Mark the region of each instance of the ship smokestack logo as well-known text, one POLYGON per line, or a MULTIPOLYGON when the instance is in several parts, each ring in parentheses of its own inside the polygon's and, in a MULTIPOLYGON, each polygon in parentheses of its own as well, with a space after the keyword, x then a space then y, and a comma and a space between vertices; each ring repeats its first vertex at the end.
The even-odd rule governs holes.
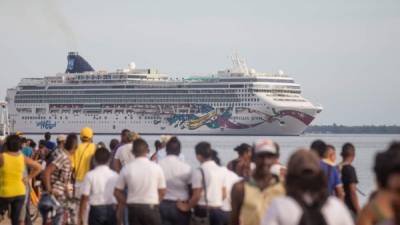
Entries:
POLYGON ((68 70, 72 71, 74 67, 75 61, 76 60, 72 58, 68 60, 67 70, 68 70))
POLYGON ((89 72, 94 71, 94 70, 88 62, 76 52, 69 52, 67 59, 68 64, 67 65, 66 73, 78 73, 89 72))

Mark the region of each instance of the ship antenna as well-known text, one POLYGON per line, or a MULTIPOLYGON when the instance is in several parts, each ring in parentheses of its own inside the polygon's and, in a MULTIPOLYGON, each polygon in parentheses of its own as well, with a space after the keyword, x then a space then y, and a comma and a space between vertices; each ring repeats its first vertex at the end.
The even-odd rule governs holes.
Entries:
POLYGON ((245 59, 240 57, 238 53, 236 52, 231 58, 233 65, 234 72, 235 71, 242 73, 246 75, 249 75, 249 72, 245 59))

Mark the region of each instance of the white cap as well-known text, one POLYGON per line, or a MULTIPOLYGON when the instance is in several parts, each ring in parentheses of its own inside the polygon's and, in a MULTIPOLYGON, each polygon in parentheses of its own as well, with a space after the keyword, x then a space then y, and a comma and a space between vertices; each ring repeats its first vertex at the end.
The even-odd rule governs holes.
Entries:
POLYGON ((167 135, 161 135, 160 137, 160 141, 162 144, 166 144, 172 137, 173 136, 167 135))
POLYGON ((277 154, 277 150, 273 141, 269 139, 259 139, 255 144, 254 149, 255 154, 264 153, 266 153, 277 154))
POLYGON ((61 141, 66 141, 66 136, 64 135, 58 135, 56 139, 59 143, 61 141))

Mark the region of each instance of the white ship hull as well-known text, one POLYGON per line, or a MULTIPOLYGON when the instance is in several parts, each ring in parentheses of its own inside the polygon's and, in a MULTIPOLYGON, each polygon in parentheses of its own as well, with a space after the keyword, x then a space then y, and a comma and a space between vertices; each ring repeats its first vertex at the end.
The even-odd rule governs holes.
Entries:
MULTIPOLYGON (((92 127, 96 134, 118 134, 124 129, 129 129, 139 133, 151 135, 160 134, 193 135, 254 135, 258 136, 275 135, 300 135, 307 128, 308 124, 301 120, 290 115, 281 115, 271 116, 256 110, 243 109, 244 112, 234 113, 221 121, 221 110, 215 110, 203 115, 203 118, 199 120, 194 119, 190 120, 181 120, 171 121, 178 114, 160 115, 149 113, 146 114, 142 113, 103 113, 94 115, 74 114, 70 113, 31 115, 14 115, 11 121, 11 129, 14 131, 22 131, 28 134, 42 134, 48 131, 55 134, 64 134, 72 132, 78 133, 81 128, 87 126, 92 127)), ((316 114, 315 109, 308 109, 298 113, 305 115, 316 114)), ((235 109, 229 110, 235 112, 235 109)), ((291 112, 296 114, 296 111, 291 112)))

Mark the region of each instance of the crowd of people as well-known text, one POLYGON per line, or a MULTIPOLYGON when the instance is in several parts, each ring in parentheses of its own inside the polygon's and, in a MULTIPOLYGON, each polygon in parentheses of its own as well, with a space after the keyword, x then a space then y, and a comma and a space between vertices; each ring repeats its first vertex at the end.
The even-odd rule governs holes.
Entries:
POLYGON ((286 166, 280 162, 280 145, 271 139, 261 138, 254 143, 242 143, 233 149, 238 153, 238 157, 229 162, 226 167, 222 166, 217 152, 209 142, 198 142, 193 150, 200 165, 197 169, 186 162, 179 137, 164 135, 154 143, 154 149, 138 134, 127 129, 122 131, 120 140, 112 139, 107 147, 104 143, 93 143, 94 132, 91 128, 86 127, 78 134, 59 135, 56 139, 56 143, 52 142, 50 133, 46 133, 37 146, 34 140, 25 138, 21 132, 8 136, 1 144, 0 163, 0 214, 5 217, 8 210, 12 225, 23 224, 31 225, 29 207, 32 180, 39 181, 43 191, 38 205, 42 218, 42 224, 66 225, 129 225, 225 225, 229 224, 236 225, 325 225, 384 225, 400 224, 400 142, 394 142, 385 150, 378 152, 375 158, 374 167, 376 190, 369 198, 368 202, 362 208, 358 196, 358 180, 356 170, 352 164, 356 156, 356 147, 351 143, 344 143, 340 153, 342 161, 337 163, 335 147, 320 140, 312 142, 309 149, 298 149, 290 157, 286 166))

